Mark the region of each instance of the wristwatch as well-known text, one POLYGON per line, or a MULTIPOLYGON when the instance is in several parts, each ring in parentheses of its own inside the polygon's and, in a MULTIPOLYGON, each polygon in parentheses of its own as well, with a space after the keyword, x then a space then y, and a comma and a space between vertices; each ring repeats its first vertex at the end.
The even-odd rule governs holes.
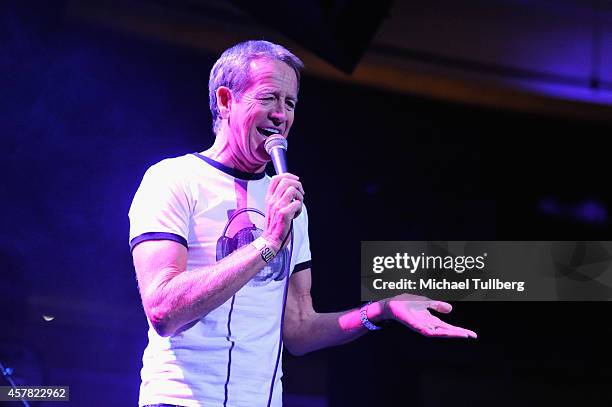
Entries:
POLYGON ((263 260, 268 264, 276 255, 270 244, 264 237, 260 236, 252 242, 253 246, 259 251, 263 260))

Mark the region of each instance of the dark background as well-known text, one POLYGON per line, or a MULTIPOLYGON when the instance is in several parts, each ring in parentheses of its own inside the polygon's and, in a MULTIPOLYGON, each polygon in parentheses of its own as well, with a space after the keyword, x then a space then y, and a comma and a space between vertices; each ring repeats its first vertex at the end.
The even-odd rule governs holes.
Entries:
MULTIPOLYGON (((0 27, 0 135, 2 150, 0 277, 0 362, 15 369, 15 380, 22 384, 70 385, 72 406, 136 405, 142 352, 146 343, 146 327, 128 247, 128 207, 145 169, 164 158, 206 149, 213 142, 207 96, 207 76, 216 56, 150 40, 104 31, 64 19, 57 7, 14 5, 3 12, 0 27), (48 323, 41 315, 55 316, 48 323)), ((612 229, 606 215, 592 219, 579 208, 592 204, 605 213, 610 204, 608 136, 612 126, 454 104, 320 79, 304 74, 295 122, 290 139, 289 159, 292 170, 300 176, 307 192, 313 260, 313 295, 317 311, 335 311, 359 305, 359 253, 361 240, 607 240, 612 229), (554 202, 558 210, 542 211, 542 202, 554 202)), ((286 405, 336 406, 402 405, 419 406, 610 405, 610 303, 556 303, 457 303, 448 321, 478 331, 478 341, 425 339, 396 324, 344 346, 297 358, 285 354, 286 405)))

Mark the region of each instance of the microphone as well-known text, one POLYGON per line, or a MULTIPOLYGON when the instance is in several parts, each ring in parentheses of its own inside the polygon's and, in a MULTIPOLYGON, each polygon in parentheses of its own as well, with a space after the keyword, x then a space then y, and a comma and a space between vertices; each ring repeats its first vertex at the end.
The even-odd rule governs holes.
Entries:
POLYGON ((274 135, 268 137, 265 142, 264 147, 265 151, 269 154, 272 160, 275 170, 277 174, 288 173, 287 167, 286 152, 288 144, 287 139, 280 135, 274 135))

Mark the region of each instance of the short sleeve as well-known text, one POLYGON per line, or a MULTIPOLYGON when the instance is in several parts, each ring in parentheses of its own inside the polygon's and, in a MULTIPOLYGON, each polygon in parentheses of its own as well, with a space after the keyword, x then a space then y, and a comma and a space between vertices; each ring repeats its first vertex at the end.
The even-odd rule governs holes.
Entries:
POLYGON ((311 267, 311 256, 308 232, 308 214, 305 204, 300 215, 300 216, 295 219, 294 224, 294 242, 293 255, 295 259, 295 265, 293 271, 295 273, 307 269, 311 267))
POLYGON ((175 164, 172 159, 167 159, 149 168, 146 172, 133 200, 129 211, 130 229, 130 247, 131 251, 137 244, 147 240, 173 240, 188 248, 188 235, 192 204, 192 200, 185 179, 185 173, 181 170, 180 166, 175 164))

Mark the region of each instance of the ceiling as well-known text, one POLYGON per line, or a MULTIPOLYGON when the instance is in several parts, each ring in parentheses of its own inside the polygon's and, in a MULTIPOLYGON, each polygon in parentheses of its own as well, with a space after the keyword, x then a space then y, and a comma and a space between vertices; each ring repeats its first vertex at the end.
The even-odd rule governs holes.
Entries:
MULTIPOLYGON (((152 37, 181 46, 196 48, 215 55, 236 42, 252 38, 264 38, 283 43, 295 51, 305 62, 308 68, 307 74, 410 94, 448 101, 599 121, 612 121, 612 1, 544 0, 468 0, 460 2, 445 0, 398 0, 394 2, 354 71, 350 74, 343 72, 304 46, 290 34, 279 32, 264 20, 253 17, 230 2, 211 0, 162 1, 158 0, 121 2, 117 1, 75 0, 69 2, 65 12, 69 18, 139 36, 152 37)), ((295 21, 303 25, 309 21, 295 21)))

